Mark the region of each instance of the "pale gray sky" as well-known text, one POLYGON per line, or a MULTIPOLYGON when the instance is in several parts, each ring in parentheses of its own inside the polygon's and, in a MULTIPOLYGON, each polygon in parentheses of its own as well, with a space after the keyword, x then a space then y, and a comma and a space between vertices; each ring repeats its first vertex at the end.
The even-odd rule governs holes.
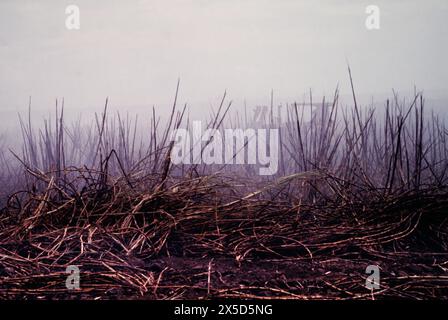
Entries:
POLYGON ((316 95, 331 94, 338 82, 343 92, 348 92, 346 61, 350 61, 359 95, 382 95, 394 88, 406 94, 416 85, 432 97, 445 99, 448 85, 448 2, 444 0, 274 0, 39 0, 0 0, 0 113, 26 108, 28 96, 32 95, 34 108, 53 108, 55 97, 65 97, 66 107, 72 110, 100 109, 108 95, 113 105, 124 109, 135 106, 167 106, 172 100, 177 78, 181 78, 181 101, 187 101, 202 109, 215 102, 225 89, 236 104, 241 105, 244 98, 251 105, 268 101, 271 88, 280 100, 300 99, 311 87, 316 95), (70 4, 78 5, 81 12, 81 31, 68 31, 65 27, 65 7, 70 4), (369 31, 364 26, 366 16, 365 9, 368 4, 378 5, 381 10, 381 30, 369 31))

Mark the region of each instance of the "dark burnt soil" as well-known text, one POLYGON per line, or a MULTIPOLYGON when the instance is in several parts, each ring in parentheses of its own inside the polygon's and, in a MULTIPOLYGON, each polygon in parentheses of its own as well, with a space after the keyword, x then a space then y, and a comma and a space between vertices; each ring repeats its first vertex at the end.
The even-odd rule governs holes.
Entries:
POLYGON ((248 260, 238 264, 235 260, 220 257, 210 258, 166 257, 145 261, 135 258, 120 266, 106 267, 107 263, 80 265, 80 290, 69 290, 64 287, 67 275, 63 270, 31 275, 27 277, 8 277, 9 270, 3 267, 1 271, 2 280, 1 299, 169 299, 255 298, 310 299, 443 299, 448 296, 448 265, 448 255, 418 255, 407 253, 397 253, 392 256, 374 260, 337 257, 313 260, 309 259, 300 259, 248 260), (380 289, 371 291, 365 287, 366 275, 365 269, 370 263, 380 266, 380 289))

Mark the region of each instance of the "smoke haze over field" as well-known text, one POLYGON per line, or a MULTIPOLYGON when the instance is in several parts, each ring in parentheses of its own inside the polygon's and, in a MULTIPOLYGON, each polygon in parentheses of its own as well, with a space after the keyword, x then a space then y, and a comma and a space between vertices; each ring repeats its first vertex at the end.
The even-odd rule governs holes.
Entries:
POLYGON ((106 96, 110 97, 113 106, 126 110, 138 110, 156 105, 163 114, 172 100, 177 79, 182 80, 180 100, 191 103, 196 112, 217 104, 225 88, 238 107, 246 100, 249 106, 268 102, 271 88, 282 101, 302 100, 303 94, 311 88, 317 96, 330 95, 339 82, 343 94, 349 93, 346 66, 348 60, 354 73, 357 92, 368 99, 371 95, 380 98, 394 88, 404 95, 411 93, 414 85, 425 91, 427 98, 447 99, 448 65, 445 60, 448 55, 448 21, 448 4, 445 0, 367 1, 291 1, 244 0, 216 1, 187 0, 181 1, 141 0, 120 1, 102 0, 94 1, 80 0, 60 1, 2 0, 0 5, 0 112, 5 116, 26 109, 28 97, 32 96, 34 110, 48 110, 53 108, 55 97, 65 97, 67 110, 100 110, 106 96), (65 28, 65 7, 71 4, 79 5, 81 15, 81 30, 70 31, 65 28), (370 31, 365 28, 366 8, 370 4, 376 4, 381 10, 381 30, 370 31))
POLYGON ((151 309, 158 300, 173 301, 173 307, 162 306, 168 316, 273 315, 273 310, 292 313, 275 304, 277 300, 313 300, 356 301, 379 300, 448 300, 448 94, 448 0, 0 0, 0 300, 147 300, 151 309), (236 301, 231 305, 218 305, 222 299, 236 301))

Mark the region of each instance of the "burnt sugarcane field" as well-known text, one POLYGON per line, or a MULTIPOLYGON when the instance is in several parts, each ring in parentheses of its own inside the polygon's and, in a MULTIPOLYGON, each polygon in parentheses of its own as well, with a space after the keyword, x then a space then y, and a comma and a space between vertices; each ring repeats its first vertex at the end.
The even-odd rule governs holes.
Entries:
POLYGON ((335 4, 331 1, 173 1, 73 1, 73 5, 4 0, 0 6, 0 244, 0 300, 366 300, 446 300, 448 296, 448 131, 446 120, 448 70, 446 66, 446 3, 434 0, 427 7, 411 0, 405 5, 378 0, 375 6, 360 1, 335 4))
MULTIPOLYGON (((258 175, 259 165, 230 164, 172 163, 177 142, 170 138, 172 130, 189 127, 186 117, 186 107, 175 104, 164 128, 158 126, 160 120, 155 113, 141 139, 137 138, 138 120, 125 119, 108 114, 107 105, 88 127, 69 126, 64 122, 63 108, 58 109, 56 118, 39 127, 29 119, 20 118, 22 137, 21 151, 3 152, 2 197, 0 243, 0 293, 3 298, 50 299, 86 297, 106 299, 127 298, 144 299, 223 298, 342 299, 399 298, 426 299, 445 297, 448 288, 447 263, 447 128, 435 114, 427 115, 423 96, 419 93, 405 105, 396 100, 386 100, 384 114, 380 117, 375 109, 361 109, 355 104, 346 108, 339 104, 337 90, 330 104, 322 103, 306 122, 303 115, 310 103, 287 105, 287 120, 268 117, 256 123, 245 123, 243 119, 232 117, 231 104, 224 95, 215 113, 205 125, 214 134, 201 141, 200 152, 218 153, 217 137, 222 128, 240 125, 246 127, 279 128, 278 172, 271 175, 258 175), (66 289, 67 266, 77 266, 82 274, 82 286, 72 294, 66 289), (366 290, 366 268, 374 264, 381 269, 381 289, 366 290)), ((240 130, 247 135, 243 148, 235 151, 233 160, 254 141, 247 130, 240 130)))

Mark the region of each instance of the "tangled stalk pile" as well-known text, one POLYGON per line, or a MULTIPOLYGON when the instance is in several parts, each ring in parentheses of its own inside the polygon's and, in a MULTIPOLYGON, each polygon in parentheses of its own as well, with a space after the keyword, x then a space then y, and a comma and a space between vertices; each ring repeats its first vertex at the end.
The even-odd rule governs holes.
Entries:
MULTIPOLYGON (((310 175, 303 173, 271 185, 262 192, 225 201, 235 189, 236 182, 217 176, 210 176, 181 181, 157 190, 132 189, 120 180, 100 192, 86 192, 78 196, 57 200, 60 190, 51 179, 45 192, 31 195, 19 208, 12 204, 3 210, 1 224, 1 294, 3 298, 21 297, 38 298, 118 298, 252 297, 311 298, 370 298, 371 293, 364 288, 366 265, 380 265, 382 272, 382 289, 374 294, 379 297, 434 298, 446 295, 448 287, 446 214, 448 206, 447 191, 440 189, 393 195, 383 199, 365 198, 369 201, 350 201, 345 203, 336 197, 320 204, 288 204, 286 186, 301 185, 305 189, 310 175), (81 270, 81 291, 71 292, 65 288, 66 265, 78 265, 81 270)), ((312 177, 334 187, 341 187, 341 182, 326 173, 313 173, 312 177)))

